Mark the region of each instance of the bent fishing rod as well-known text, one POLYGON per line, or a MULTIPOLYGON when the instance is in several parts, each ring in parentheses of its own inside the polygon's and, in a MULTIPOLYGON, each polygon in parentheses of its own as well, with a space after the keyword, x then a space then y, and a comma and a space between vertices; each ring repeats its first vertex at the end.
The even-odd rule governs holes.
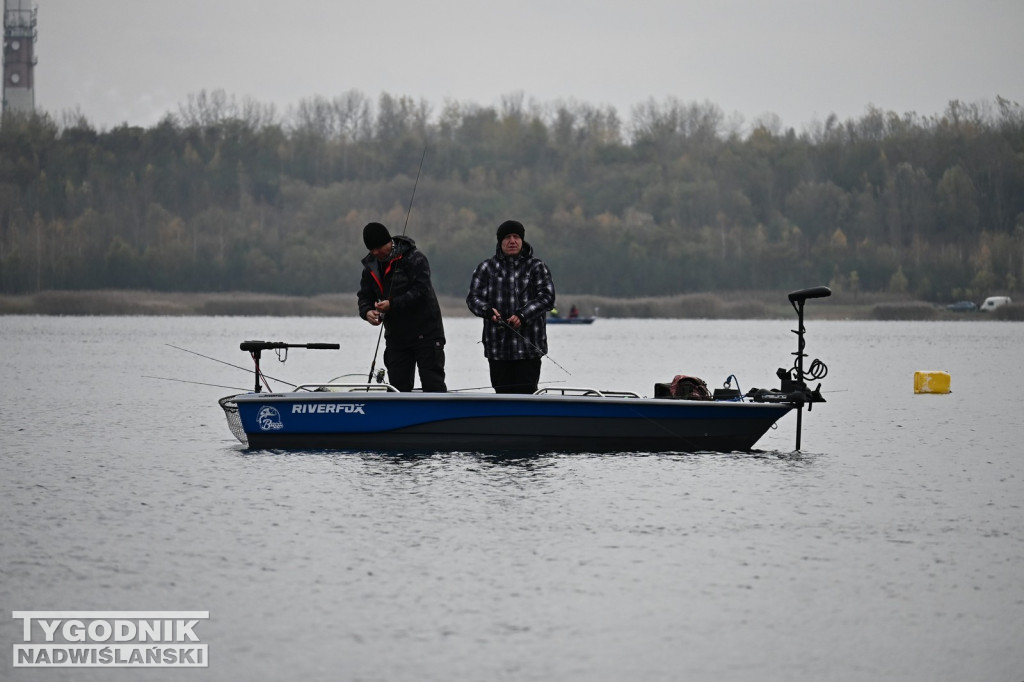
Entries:
POLYGON ((502 319, 497 322, 513 332, 523 340, 527 344, 542 355, 539 356, 548 359, 569 376, 573 375, 568 371, 546 352, 545 352, 539 347, 527 338, 508 322, 504 319, 502 319))
MULTIPOLYGON (((422 153, 413 187, 401 236, 405 237, 420 175, 427 150, 426 142, 422 153)), ((379 351, 380 342, 384 331, 383 314, 382 314, 377 342, 373 358, 367 379, 367 383, 372 383, 377 358, 379 351)), ((389 290, 386 297, 389 301, 394 282, 394 275, 392 275, 392 279, 389 285, 389 290)))

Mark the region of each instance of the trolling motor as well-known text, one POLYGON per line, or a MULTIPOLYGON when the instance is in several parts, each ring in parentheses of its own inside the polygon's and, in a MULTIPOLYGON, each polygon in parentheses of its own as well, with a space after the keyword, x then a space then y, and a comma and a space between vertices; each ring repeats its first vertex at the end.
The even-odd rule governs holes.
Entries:
POLYGON ((788 299, 798 315, 798 330, 792 330, 798 337, 798 350, 791 354, 796 357, 791 369, 779 368, 776 373, 781 383, 779 390, 755 389, 748 394, 755 402, 791 403, 797 406, 796 450, 800 450, 801 442, 802 420, 803 405, 807 405, 809 412, 815 402, 826 402, 820 392, 821 384, 812 389, 807 386, 806 379, 817 380, 824 378, 829 370, 825 364, 816 358, 805 370, 804 360, 807 356, 805 349, 804 305, 807 299, 829 297, 832 293, 827 286, 819 286, 795 291, 788 294, 788 299))
POLYGON ((256 340, 243 341, 240 345, 240 350, 249 352, 253 359, 255 364, 255 387, 254 391, 257 393, 261 392, 260 378, 262 375, 260 369, 260 364, 261 352, 264 350, 279 350, 284 349, 285 357, 287 357, 287 349, 292 348, 319 349, 336 350, 340 349, 340 344, 332 343, 320 343, 292 344, 281 342, 272 342, 256 340))

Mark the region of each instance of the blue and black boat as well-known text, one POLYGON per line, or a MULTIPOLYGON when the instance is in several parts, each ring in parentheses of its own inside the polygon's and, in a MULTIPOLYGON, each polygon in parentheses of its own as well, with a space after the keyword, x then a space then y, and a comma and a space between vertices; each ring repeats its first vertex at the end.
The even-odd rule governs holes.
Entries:
POLYGON ((777 421, 793 410, 797 411, 797 446, 799 451, 802 408, 823 401, 819 387, 809 388, 805 380, 822 378, 828 370, 816 359, 809 374, 805 369, 803 309, 806 299, 830 296, 829 288, 817 287, 788 294, 799 318, 797 359, 791 369, 779 369, 780 388, 750 390, 742 396, 737 390, 718 389, 711 395, 674 394, 668 384, 657 385, 653 399, 630 392, 580 388, 544 388, 530 396, 479 392, 404 393, 385 383, 336 383, 301 385, 289 392, 275 393, 261 391, 259 365, 261 351, 286 348, 338 348, 338 344, 292 344, 264 341, 245 341, 240 347, 251 354, 256 364, 255 391, 220 399, 233 434, 250 449, 326 449, 348 451, 409 452, 454 451, 499 452, 644 452, 749 451, 777 421))

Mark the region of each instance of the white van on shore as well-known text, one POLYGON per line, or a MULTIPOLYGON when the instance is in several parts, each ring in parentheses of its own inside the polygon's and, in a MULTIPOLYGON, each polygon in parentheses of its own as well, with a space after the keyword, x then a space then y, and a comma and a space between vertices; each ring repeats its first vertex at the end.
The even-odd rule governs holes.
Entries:
POLYGON ((990 296, 984 300, 979 310, 983 312, 988 311, 992 311, 1002 306, 1012 302, 1011 298, 1007 296, 990 296))

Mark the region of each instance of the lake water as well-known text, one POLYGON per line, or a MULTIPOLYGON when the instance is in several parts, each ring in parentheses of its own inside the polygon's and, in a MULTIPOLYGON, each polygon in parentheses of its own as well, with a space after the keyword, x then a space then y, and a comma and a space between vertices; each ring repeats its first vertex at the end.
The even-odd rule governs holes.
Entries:
MULTIPOLYGON (((795 416, 789 415, 748 454, 544 455, 513 460, 460 452, 406 458, 368 454, 246 452, 230 434, 215 399, 238 391, 184 381, 252 389, 247 373, 221 363, 252 364, 237 346, 244 339, 342 343, 343 351, 293 351, 284 365, 266 352, 264 373, 294 383, 369 372, 378 332, 361 321, 301 318, 9 317, 0 317, 0 450, 0 678, 16 680, 100 679, 511 680, 1024 680, 1024 427, 1024 323, 807 321, 807 353, 830 367, 822 387, 828 402, 804 414, 803 452, 794 452, 795 416), (208 669, 13 669, 12 645, 22 641, 12 610, 210 611, 195 631, 209 648, 208 669), (914 395, 915 370, 950 372, 951 395, 914 395)), ((601 320, 590 326, 552 326, 542 382, 653 393, 653 384, 681 373, 701 376, 713 387, 735 374, 742 389, 776 386, 775 368, 792 364, 794 321, 601 320)), ((487 385, 477 319, 448 319, 448 383, 453 389, 487 385)))

